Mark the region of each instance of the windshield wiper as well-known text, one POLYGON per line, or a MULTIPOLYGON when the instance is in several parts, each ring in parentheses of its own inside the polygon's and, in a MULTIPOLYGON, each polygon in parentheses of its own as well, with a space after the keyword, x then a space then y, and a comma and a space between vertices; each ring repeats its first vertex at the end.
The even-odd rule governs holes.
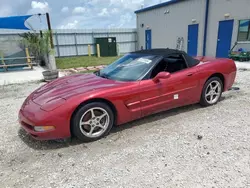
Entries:
POLYGON ((105 74, 99 74, 100 77, 107 79, 109 79, 109 77, 105 74))
POLYGON ((95 73, 94 71, 94 74, 100 77, 107 79, 109 79, 109 77, 105 74, 101 74, 100 71, 96 71, 95 73))
POLYGON ((98 77, 100 75, 100 71, 99 70, 92 73, 96 74, 98 77))

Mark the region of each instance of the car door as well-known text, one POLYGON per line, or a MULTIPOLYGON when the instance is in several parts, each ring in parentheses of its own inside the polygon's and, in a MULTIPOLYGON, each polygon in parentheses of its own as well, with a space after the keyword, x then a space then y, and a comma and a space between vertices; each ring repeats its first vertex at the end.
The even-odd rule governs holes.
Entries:
POLYGON ((193 68, 188 68, 178 72, 174 73, 167 79, 162 79, 155 83, 152 79, 143 81, 140 82, 140 100, 141 110, 142 116, 146 116, 151 114, 185 105, 196 103, 199 98, 197 95, 199 92, 198 84, 199 80, 196 67, 191 67, 193 68))
POLYGON ((161 104, 160 108, 161 110, 165 110, 177 107, 195 103, 198 102, 199 96, 197 96, 199 92, 199 78, 197 72, 197 67, 191 67, 193 68, 188 68, 171 74, 169 78, 164 80, 160 80, 160 95, 159 99, 161 104))
POLYGON ((184 57, 179 54, 172 54, 172 56, 178 59, 178 62, 181 57, 183 66, 176 69, 175 65, 171 68, 169 64, 171 59, 172 64, 173 63, 177 62, 171 58, 166 61, 164 57, 158 64, 152 72, 150 80, 141 81, 140 86, 141 90, 140 95, 142 116, 173 108, 198 102, 199 98, 198 94, 199 92, 198 83, 199 85, 199 77, 197 73, 197 67, 188 68, 187 63, 184 57), (159 82, 154 82, 153 79, 157 74, 162 71, 171 72, 170 77, 166 79, 161 79, 157 81, 159 82), (163 67, 166 63, 167 67, 163 67))
POLYGON ((162 105, 160 101, 160 97, 162 89, 162 84, 160 83, 156 83, 151 79, 147 80, 144 80, 140 81, 140 100, 141 112, 142 116, 147 116, 147 115, 155 113, 159 111, 162 105))

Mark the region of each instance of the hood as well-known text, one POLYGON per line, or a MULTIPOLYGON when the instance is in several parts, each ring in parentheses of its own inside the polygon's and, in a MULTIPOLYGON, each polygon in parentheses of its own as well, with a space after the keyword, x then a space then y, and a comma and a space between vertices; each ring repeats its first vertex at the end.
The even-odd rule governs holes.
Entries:
POLYGON ((37 104, 42 105, 52 100, 55 100, 59 98, 62 98, 66 100, 70 97, 76 95, 85 93, 90 92, 94 90, 107 88, 114 87, 120 85, 125 82, 120 82, 99 77, 93 74, 78 74, 80 75, 75 75, 63 77, 56 80, 45 85, 38 89, 33 93, 31 97, 33 101, 37 104))

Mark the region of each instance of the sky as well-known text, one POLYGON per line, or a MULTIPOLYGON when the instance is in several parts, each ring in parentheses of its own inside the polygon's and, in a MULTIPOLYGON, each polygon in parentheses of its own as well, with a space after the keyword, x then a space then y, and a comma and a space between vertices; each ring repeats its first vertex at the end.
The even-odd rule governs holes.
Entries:
MULTIPOLYGON (((136 27, 136 16, 133 11, 140 9, 142 6, 146 7, 163 2, 168 0, 46 0, 44 1, 40 0, 35 1, 29 0, 0 0, 0 17, 21 15, 34 14, 49 12, 50 14, 53 29, 81 29, 104 28, 132 28, 136 27)), ((41 29, 46 27, 46 22, 45 17, 34 16, 28 20, 28 25, 35 29, 41 29)))

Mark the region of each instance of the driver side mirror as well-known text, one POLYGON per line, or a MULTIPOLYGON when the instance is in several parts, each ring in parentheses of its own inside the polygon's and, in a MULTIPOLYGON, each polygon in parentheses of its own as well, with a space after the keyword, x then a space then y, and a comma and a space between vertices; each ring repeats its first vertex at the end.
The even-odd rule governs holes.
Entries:
POLYGON ((157 82, 161 79, 168 79, 169 78, 171 74, 168 72, 161 72, 157 74, 153 79, 154 82, 157 82))

